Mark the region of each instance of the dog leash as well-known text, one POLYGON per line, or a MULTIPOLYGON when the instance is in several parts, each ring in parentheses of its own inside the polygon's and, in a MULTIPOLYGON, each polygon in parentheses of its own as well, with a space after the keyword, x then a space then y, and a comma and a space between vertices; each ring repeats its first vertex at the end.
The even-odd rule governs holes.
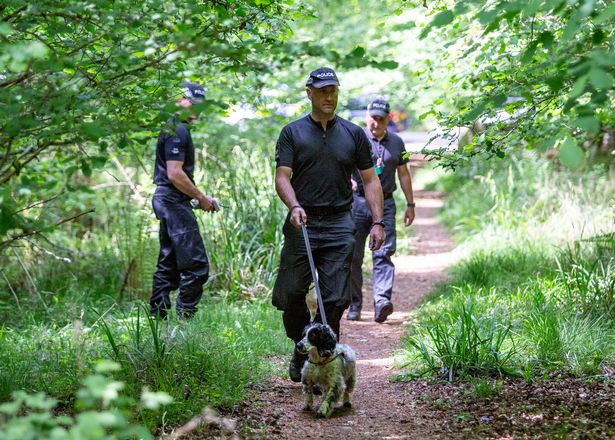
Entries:
POLYGON ((322 322, 325 325, 327 325, 326 315, 320 291, 318 280, 318 274, 315 267, 312 255, 311 248, 308 235, 306 225, 301 218, 301 226, 304 239, 309 262, 313 280, 314 284, 314 289, 316 293, 319 308, 322 322))

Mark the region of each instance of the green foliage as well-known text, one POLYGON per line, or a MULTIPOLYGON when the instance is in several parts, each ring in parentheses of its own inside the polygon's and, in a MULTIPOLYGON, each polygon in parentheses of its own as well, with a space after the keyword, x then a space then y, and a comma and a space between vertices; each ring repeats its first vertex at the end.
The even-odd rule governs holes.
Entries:
POLYGON ((504 289, 513 289, 539 274, 554 272, 552 259, 545 255, 542 248, 533 249, 530 243, 522 249, 511 247, 505 250, 477 250, 454 266, 451 271, 456 280, 463 285, 467 284, 481 288, 489 288, 495 285, 504 289))
POLYGON ((96 367, 96 373, 85 377, 78 392, 77 406, 80 410, 75 416, 55 415, 54 412, 59 402, 43 393, 29 394, 22 391, 14 392, 11 401, 0 405, 0 437, 7 440, 37 439, 41 438, 66 439, 85 439, 89 440, 115 438, 131 438, 154 439, 146 425, 132 423, 127 415, 131 411, 137 411, 141 408, 153 411, 172 402, 171 397, 164 393, 143 390, 140 403, 124 398, 120 393, 124 386, 122 382, 114 381, 111 373, 119 369, 119 365, 108 361, 102 361, 96 367))
POLYGON ((505 348, 510 342, 511 324, 506 318, 502 310, 496 307, 490 310, 479 310, 471 296, 465 296, 465 292, 458 292, 452 299, 450 308, 442 313, 427 320, 421 328, 407 339, 408 345, 418 351, 427 367, 421 374, 429 372, 439 371, 441 377, 451 381, 455 378, 478 374, 506 374, 509 360, 515 353, 514 348, 505 348))
POLYGON ((615 317, 615 267, 613 263, 613 256, 615 252, 615 236, 611 233, 577 242, 562 252, 558 260, 558 279, 563 287, 560 294, 560 300, 565 304, 574 304, 578 312, 586 314, 603 315, 615 317))
POLYGON ((520 2, 508 0, 490 2, 464 0, 453 2, 435 2, 425 25, 421 22, 420 13, 410 19, 424 28, 419 36, 425 42, 430 39, 440 41, 445 50, 435 53, 425 64, 423 85, 416 88, 417 94, 435 87, 443 93, 424 115, 435 115, 449 138, 462 141, 458 150, 443 149, 430 154, 446 167, 456 168, 471 157, 500 158, 517 149, 557 150, 561 164, 575 169, 588 157, 595 157, 597 152, 609 153, 613 148, 609 136, 615 125, 612 109, 615 104, 615 31, 612 5, 607 0, 545 1, 520 2), (466 139, 460 139, 459 127, 470 127, 466 139))
POLYGON ((174 101, 181 83, 187 78, 216 84, 222 89, 210 95, 196 110, 216 115, 234 100, 216 101, 217 93, 233 87, 232 76, 269 70, 269 63, 261 57, 288 32, 286 21, 301 10, 295 10, 291 2, 261 2, 245 1, 228 4, 205 2, 178 5, 166 0, 149 0, 145 2, 105 1, 67 6, 65 1, 48 0, 35 3, 14 0, 4 3, 0 11, 0 103, 0 154, 3 159, 0 169, 0 183, 3 187, 1 208, 0 247, 5 247, 15 239, 45 231, 80 211, 40 209, 48 202, 66 192, 89 189, 91 176, 108 162, 114 152, 141 149, 134 137, 145 131, 158 128, 174 110, 174 101), (230 78, 220 78, 223 71, 230 78))
POLYGON ((265 157, 262 151, 251 151, 249 146, 242 142, 233 148, 228 163, 234 164, 219 170, 215 173, 204 173, 202 183, 207 188, 226 206, 220 213, 210 216, 197 213, 206 239, 206 246, 209 250, 214 276, 208 287, 214 290, 223 291, 229 299, 247 299, 268 294, 276 271, 282 241, 281 226, 287 210, 272 192, 274 185, 274 171, 271 158, 265 157))
POLYGON ((482 399, 486 399, 495 397, 500 393, 502 386, 503 382, 498 380, 490 380, 483 378, 479 378, 473 385, 473 395, 482 399))
POLYGON ((578 236, 581 230, 592 230, 596 224, 603 229, 609 215, 608 207, 614 187, 608 170, 600 166, 578 173, 557 170, 535 152, 526 151, 511 155, 510 159, 493 163, 483 161, 470 163, 462 167, 456 172, 445 175, 440 188, 445 191, 452 191, 454 196, 449 198, 446 206, 439 214, 445 225, 452 229, 457 239, 463 239, 480 232, 487 239, 497 233, 501 237, 507 236, 514 242, 542 241, 540 230, 544 229, 552 236, 560 236, 565 241, 569 241, 570 235, 578 236), (560 218, 567 218, 572 221, 562 223, 560 218), (533 232, 532 241, 526 238, 533 232))
MULTIPOLYGON (((578 375, 599 374, 604 364, 611 364, 615 354, 613 317, 615 246, 612 230, 612 198, 607 194, 604 198, 597 190, 611 188, 612 183, 604 171, 593 170, 580 177, 553 171, 532 155, 516 155, 514 167, 504 162, 494 169, 486 169, 475 164, 461 170, 461 175, 476 177, 460 185, 460 176, 447 176, 444 186, 451 191, 444 213, 451 225, 463 220, 467 212, 478 219, 461 236, 466 240, 459 246, 460 259, 452 269, 450 280, 439 287, 416 313, 416 322, 410 329, 403 363, 409 368, 408 377, 435 372, 446 373, 449 380, 457 375, 482 375, 491 373, 524 374, 527 378, 553 371, 563 371, 578 375), (486 330, 494 328, 506 336, 500 347, 501 358, 494 355, 492 363, 485 361, 487 351, 473 350, 492 337, 486 330), (472 199, 485 201, 474 207, 468 201, 472 199), (564 184, 576 179, 580 182, 575 185, 564 184), (465 213, 459 203, 467 203, 465 213)), ((492 336, 494 341, 500 341, 499 336, 492 336)))
POLYGON ((244 398, 245 389, 265 377, 271 368, 266 359, 268 355, 288 352, 289 348, 284 339, 279 316, 268 304, 254 304, 250 306, 228 306, 222 303, 209 303, 204 311, 188 322, 172 322, 166 323, 153 319, 146 313, 138 313, 119 319, 109 320, 102 329, 110 349, 108 354, 122 365, 123 376, 134 394, 138 391, 133 388, 144 384, 152 388, 167 392, 178 402, 167 409, 166 420, 178 423, 199 413, 204 405, 228 407, 244 398))
MULTIPOLYGON (((113 359, 119 367, 113 376, 122 383, 124 395, 136 401, 149 390, 160 390, 173 397, 174 402, 165 407, 165 422, 180 423, 201 412, 204 406, 229 407, 244 399, 246 388, 273 373, 283 373, 268 360, 272 356, 289 353, 290 349, 282 329, 279 313, 267 303, 255 301, 248 304, 229 304, 205 301, 202 305, 203 310, 188 322, 171 320, 168 324, 151 318, 144 308, 137 308, 130 313, 108 312, 102 317, 91 312, 85 317, 93 321, 89 326, 78 322, 63 328, 52 327, 44 324, 26 326, 22 329, 3 329, 0 333, 0 401, 6 401, 16 389, 28 392, 44 392, 59 400, 71 412, 77 396, 81 400, 86 399, 78 392, 84 377, 92 371, 95 360, 104 358, 113 359)), ((150 404, 131 408, 138 411, 131 417, 138 417, 152 429, 161 423, 156 414, 148 410, 150 404)), ((87 385, 97 387, 102 378, 88 379, 87 385)))

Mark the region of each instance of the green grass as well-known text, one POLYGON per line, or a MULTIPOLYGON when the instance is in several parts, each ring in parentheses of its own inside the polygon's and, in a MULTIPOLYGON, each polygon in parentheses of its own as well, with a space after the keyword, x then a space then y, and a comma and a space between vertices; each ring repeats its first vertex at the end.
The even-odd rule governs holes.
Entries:
MULTIPOLYGON (((127 398, 137 401, 144 386, 153 391, 166 391, 175 401, 165 408, 164 424, 183 424, 206 406, 230 407, 243 400, 247 389, 275 374, 286 374, 282 366, 292 348, 283 330, 280 314, 270 304, 270 292, 276 272, 282 240, 281 225, 286 212, 275 193, 273 181, 274 168, 272 139, 278 134, 280 125, 247 120, 245 127, 218 125, 209 128, 207 135, 195 134, 195 146, 208 141, 216 146, 198 151, 196 182, 207 194, 216 196, 226 208, 212 215, 196 211, 211 264, 210 279, 205 287, 199 313, 186 324, 172 320, 170 328, 150 320, 141 305, 149 299, 158 250, 158 222, 153 214, 150 201, 154 189, 150 176, 128 151, 121 159, 144 198, 137 197, 114 177, 116 170, 110 169, 88 180, 88 191, 66 195, 52 207, 64 216, 93 208, 96 212, 25 242, 0 257, 0 402, 8 401, 13 391, 44 392, 59 400, 62 411, 72 413, 84 377, 91 377, 94 363, 101 359, 113 359, 121 366, 113 378, 124 383, 127 398)), ((144 410, 137 417, 148 419, 146 425, 154 428, 162 422, 144 410)))
POLYGON ((93 361, 105 358, 112 359, 120 364, 121 370, 115 377, 124 382, 129 396, 137 399, 143 386, 168 393, 175 401, 166 408, 165 422, 175 424, 180 423, 199 413, 206 406, 229 407, 243 400, 247 387, 264 380, 272 374, 282 374, 274 361, 276 357, 292 351, 283 332, 279 313, 265 302, 228 304, 220 301, 203 303, 200 313, 188 322, 170 321, 169 325, 150 318, 140 307, 127 314, 108 314, 92 327, 70 326, 55 328, 43 325, 31 326, 19 331, 4 329, 0 335, 0 401, 6 401, 13 391, 21 389, 29 392, 42 391, 70 405, 80 384, 82 377, 92 372, 93 361))
POLYGON ((615 236, 612 231, 614 184, 605 170, 589 170, 580 175, 555 171, 537 157, 517 156, 514 160, 501 162, 489 170, 476 164, 454 176, 448 175, 430 184, 435 188, 450 191, 446 207, 441 212, 442 219, 455 233, 461 258, 451 270, 449 280, 436 288, 415 313, 399 362, 406 369, 403 378, 435 373, 450 380, 460 377, 500 375, 522 375, 528 378, 554 371, 563 371, 578 375, 600 375, 603 366, 615 362, 615 236))
POLYGON ((418 331, 406 339, 408 345, 422 357, 425 367, 423 371, 417 371, 418 375, 438 371, 441 377, 450 380, 458 376, 481 374, 492 375, 500 375, 506 372, 509 359, 515 354, 515 348, 506 346, 512 326, 505 316, 506 311, 496 306, 491 306, 484 300, 475 301, 472 296, 463 291, 459 291, 454 296, 450 307, 426 319, 418 331))

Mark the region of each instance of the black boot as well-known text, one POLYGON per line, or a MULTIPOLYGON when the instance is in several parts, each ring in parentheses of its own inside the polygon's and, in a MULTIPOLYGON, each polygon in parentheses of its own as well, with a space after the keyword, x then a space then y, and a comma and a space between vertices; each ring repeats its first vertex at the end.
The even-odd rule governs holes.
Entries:
POLYGON ((351 304, 351 305, 347 314, 347 320, 354 321, 359 321, 361 316, 361 307, 357 305, 351 304))
POLYGON ((307 359, 307 355, 301 354, 295 349, 291 360, 289 366, 289 373, 290 379, 294 382, 301 382, 301 371, 305 362, 307 359))

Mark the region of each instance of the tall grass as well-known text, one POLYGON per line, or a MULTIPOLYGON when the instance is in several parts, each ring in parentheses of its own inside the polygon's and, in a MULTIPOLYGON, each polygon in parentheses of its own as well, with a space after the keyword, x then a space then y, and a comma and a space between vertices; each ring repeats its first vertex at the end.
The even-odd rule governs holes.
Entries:
POLYGON ((500 162, 492 170, 473 165, 456 176, 446 176, 437 186, 451 191, 441 216, 460 242, 458 250, 463 258, 451 269, 449 281, 438 287, 415 315, 415 321, 409 329, 405 352, 401 359, 411 375, 446 372, 448 377, 501 373, 522 374, 528 377, 555 370, 581 374, 599 374, 603 365, 615 360, 615 321, 613 317, 615 293, 615 241, 612 206, 615 183, 604 169, 587 170, 581 175, 552 170, 547 162, 531 155, 500 162), (479 325, 485 326, 488 321, 501 332, 500 363, 487 363, 465 346, 486 348, 494 346, 479 325), (456 292, 464 292, 464 308, 456 292), (488 301, 493 310, 482 307, 488 301), (485 369, 476 365, 492 365, 485 369), (491 313, 497 308, 501 313, 491 313))
MULTIPOLYGON (((151 207, 150 198, 136 200, 122 188, 119 195, 116 187, 103 187, 94 194, 85 194, 78 208, 94 207, 96 217, 50 235, 57 256, 69 258, 70 262, 46 255, 27 243, 16 250, 24 263, 24 268, 14 259, 8 259, 3 271, 10 283, 0 276, 0 319, 8 325, 19 325, 56 319, 60 325, 67 325, 75 319, 95 320, 92 308, 106 309, 114 304, 129 308, 131 301, 145 300, 149 297, 158 251, 158 224, 151 207), (47 304, 48 311, 32 291, 31 278, 40 296, 47 304), (16 292, 24 312, 16 313, 17 305, 11 290, 16 292)), ((195 210, 211 264, 211 278, 205 290, 206 296, 222 296, 230 300, 268 297, 277 267, 282 238, 281 227, 286 211, 275 193, 273 181, 273 161, 262 151, 248 149, 244 138, 244 149, 237 145, 223 165, 212 160, 204 162, 195 180, 206 193, 216 196, 226 208, 212 215, 195 210)), ((149 182, 147 192, 155 189, 149 182)))
POLYGON ((151 318, 143 306, 125 314, 107 315, 99 319, 94 327, 83 326, 79 323, 59 329, 42 325, 29 327, 21 331, 3 329, 0 334, 0 401, 6 400, 14 390, 42 391, 68 404, 73 399, 83 376, 91 373, 94 363, 100 359, 112 359, 121 365, 121 370, 116 376, 126 384, 128 394, 136 399, 144 386, 170 394, 176 400, 167 409, 166 420, 170 423, 180 423, 199 413, 204 406, 228 407, 242 400, 247 387, 262 380, 272 373, 281 373, 269 359, 289 352, 291 348, 286 341, 278 314, 268 303, 260 302, 231 305, 216 302, 206 304, 205 309, 189 322, 179 322, 172 320, 168 323, 151 318))
POLYGON ((512 325, 505 317, 505 311, 497 307, 493 307, 489 310, 483 310, 481 302, 477 303, 471 295, 466 296, 466 292, 458 291, 452 299, 452 305, 438 315, 429 317, 415 333, 407 338, 407 342, 424 360, 426 367, 419 375, 439 370, 440 377, 450 380, 460 375, 485 374, 489 375, 502 374, 506 371, 508 361, 515 353, 514 347, 506 347, 512 325))
MULTIPOLYGON (((282 238, 281 227, 286 211, 275 194, 273 182, 273 143, 281 125, 261 122, 256 126, 226 126, 222 124, 207 128, 207 137, 195 135, 195 146, 206 141, 217 148, 206 146, 197 152, 197 186, 207 194, 217 197, 225 207, 215 215, 195 211, 211 263, 211 273, 198 314, 188 323, 171 322, 169 326, 150 318, 141 304, 149 298, 158 250, 158 223, 149 203, 154 190, 150 175, 135 157, 121 157, 126 173, 117 173, 111 168, 87 181, 90 191, 69 194, 55 206, 62 214, 94 208, 96 213, 45 235, 44 244, 25 242, 15 249, 23 265, 13 256, 1 256, 0 303, 0 401, 6 401, 14 390, 45 391, 70 411, 83 377, 91 373, 93 363, 99 359, 114 359, 121 367, 116 378, 122 381, 130 398, 137 399, 143 387, 168 392, 175 402, 166 409, 165 422, 173 424, 185 422, 207 405, 218 407, 232 406, 241 400, 248 387, 275 373, 280 373, 278 357, 292 351, 282 328, 279 313, 269 303, 270 288, 276 272, 282 238), (139 197, 122 180, 126 178, 132 180, 130 187, 141 192, 139 197)), ((150 165, 154 159, 153 137, 147 161, 150 165)))
POLYGON ((215 275, 211 288, 217 290, 223 290, 229 299, 248 298, 267 294, 276 272, 282 238, 281 227, 286 211, 275 193, 272 161, 264 159, 262 153, 242 149, 237 146, 233 151, 233 166, 219 171, 217 179, 203 177, 205 188, 211 188, 211 192, 227 207, 220 212, 213 215, 198 214, 215 275))

